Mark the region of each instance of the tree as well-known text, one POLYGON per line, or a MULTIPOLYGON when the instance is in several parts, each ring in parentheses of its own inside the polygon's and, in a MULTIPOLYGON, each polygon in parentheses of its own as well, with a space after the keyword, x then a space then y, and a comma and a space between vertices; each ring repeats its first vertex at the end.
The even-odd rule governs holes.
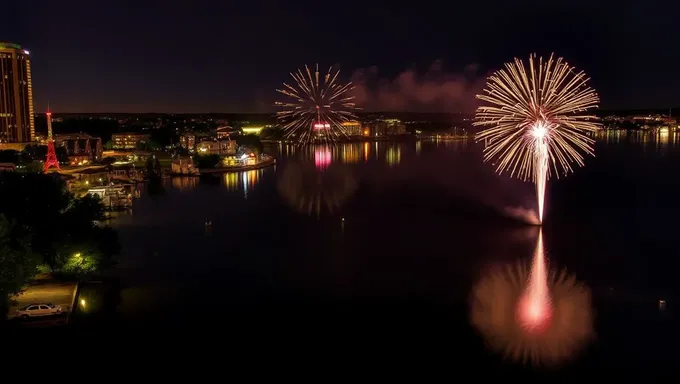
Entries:
POLYGON ((139 141, 136 146, 136 149, 146 151, 157 151, 162 149, 162 147, 158 142, 151 140, 147 140, 149 141, 139 141))
POLYGON ((91 196, 76 198, 66 190, 64 183, 61 179, 50 174, 19 174, 12 172, 2 172, 0 176, 0 201, 11 202, 11 204, 0 204, 0 213, 15 221, 22 235, 30 235, 30 247, 33 253, 37 254, 45 265, 54 271, 61 271, 73 254, 86 251, 97 259, 97 267, 109 265, 114 254, 118 252, 117 239, 112 241, 110 229, 99 226, 98 222, 103 218, 103 207, 98 198, 91 196))
POLYGON ((260 133, 259 138, 262 140, 280 140, 282 139, 284 135, 284 131, 282 129, 275 127, 264 127, 260 133))
POLYGON ((38 259, 34 253, 30 250, 30 242, 28 236, 22 234, 17 229, 16 221, 11 221, 4 215, 0 214, 0 319, 5 319, 10 305, 9 301, 10 297, 20 292, 23 286, 35 275, 38 259))
POLYGON ((22 157, 20 152, 13 150, 0 150, 0 163, 11 163, 18 164, 22 162, 22 157))
POLYGON ((113 148, 113 141, 111 140, 107 140, 104 145, 104 149, 108 150, 112 150, 113 148))
POLYGON ((208 169, 216 167, 220 161, 220 155, 211 154, 209 155, 196 155, 194 160, 197 165, 198 169, 208 169))
POLYGON ((236 141, 239 146, 243 146, 249 149, 253 152, 257 154, 261 153, 263 150, 263 146, 258 136, 253 134, 247 135, 241 135, 236 138, 236 141))
POLYGON ((147 160, 145 166, 146 171, 147 175, 151 180, 156 178, 160 179, 162 175, 162 171, 160 163, 158 159, 154 156, 150 156, 147 160))

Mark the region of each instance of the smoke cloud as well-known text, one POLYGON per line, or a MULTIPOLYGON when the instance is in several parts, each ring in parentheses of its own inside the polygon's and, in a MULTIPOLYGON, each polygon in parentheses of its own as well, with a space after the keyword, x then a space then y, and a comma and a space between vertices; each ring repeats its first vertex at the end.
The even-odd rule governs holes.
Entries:
POLYGON ((461 73, 453 73, 445 72, 442 60, 436 60, 425 73, 420 73, 414 69, 406 70, 392 79, 380 76, 378 68, 374 66, 357 70, 351 78, 355 86, 353 93, 358 106, 368 111, 449 112, 472 112, 477 104, 475 95, 481 91, 485 83, 485 77, 477 74, 478 68, 476 64, 467 65, 461 73))

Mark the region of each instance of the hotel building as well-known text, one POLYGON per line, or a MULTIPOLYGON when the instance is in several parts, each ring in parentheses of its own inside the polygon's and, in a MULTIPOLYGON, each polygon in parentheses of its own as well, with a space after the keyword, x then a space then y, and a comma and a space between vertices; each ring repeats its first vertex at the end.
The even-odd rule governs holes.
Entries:
POLYGON ((31 66, 29 52, 18 45, 0 42, 0 143, 27 143, 32 141, 35 136, 35 127, 32 89, 31 66))

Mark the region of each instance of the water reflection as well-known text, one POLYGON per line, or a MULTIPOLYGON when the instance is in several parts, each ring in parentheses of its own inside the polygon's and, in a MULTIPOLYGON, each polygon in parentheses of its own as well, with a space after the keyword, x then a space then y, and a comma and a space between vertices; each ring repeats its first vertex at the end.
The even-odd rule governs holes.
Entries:
POLYGON ((394 145, 387 149, 386 156, 386 161, 387 165, 391 167, 397 165, 401 162, 401 149, 398 145, 394 145))
POLYGON ((666 127, 644 130, 633 130, 629 131, 623 130, 601 130, 594 134, 593 138, 599 142, 611 145, 626 143, 638 144, 646 151, 653 152, 657 152, 664 155, 670 151, 678 149, 680 142, 680 131, 666 127))
POLYGON ((187 192, 193 189, 198 185, 199 181, 198 177, 188 176, 181 177, 172 177, 170 185, 181 192, 187 192))
POLYGON ((336 145, 322 145, 299 147, 288 145, 278 145, 268 148, 270 153, 279 159, 293 158, 312 162, 320 169, 326 168, 330 163, 356 164, 374 162, 385 164, 389 167, 394 167, 401 164, 407 159, 419 156, 423 153, 436 150, 440 147, 444 147, 453 151, 461 151, 467 148, 469 140, 414 140, 396 142, 386 141, 351 143, 340 143, 336 145))
POLYGON ((227 190, 232 191, 237 191, 242 190, 244 194, 244 198, 248 198, 248 193, 258 184, 264 171, 262 168, 257 170, 252 170, 240 172, 234 172, 224 173, 222 176, 223 183, 227 190))
POLYGON ((572 357, 594 336, 590 290, 584 285, 576 281, 576 277, 563 270, 559 273, 554 270, 542 279, 540 275, 540 263, 545 257, 542 232, 539 233, 531 267, 524 263, 517 263, 496 268, 484 276, 472 290, 471 322, 482 334, 491 349, 497 351, 514 360, 536 364, 553 365, 561 363, 572 357), (529 284, 534 279, 541 279, 547 290, 549 301, 535 311, 527 311, 525 298, 536 293, 534 287, 542 284, 529 284), (532 318, 528 325, 527 314, 532 318))
POLYGON ((281 174, 278 184, 278 190, 291 207, 300 212, 308 214, 316 213, 317 217, 325 207, 332 214, 354 193, 358 185, 350 169, 341 164, 334 164, 321 168, 305 162, 289 162, 281 174))

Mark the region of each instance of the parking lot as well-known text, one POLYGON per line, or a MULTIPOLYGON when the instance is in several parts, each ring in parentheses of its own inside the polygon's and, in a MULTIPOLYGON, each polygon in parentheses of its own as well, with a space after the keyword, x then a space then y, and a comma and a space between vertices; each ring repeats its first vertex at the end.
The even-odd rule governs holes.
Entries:
POLYGON ((61 306, 63 314, 59 316, 47 316, 23 321, 28 326, 56 325, 65 324, 68 318, 77 288, 77 282, 63 281, 52 280, 48 277, 44 277, 36 280, 29 285, 26 290, 12 298, 12 304, 8 315, 9 319, 15 319, 17 310, 30 304, 43 303, 51 303, 57 306, 61 306))

